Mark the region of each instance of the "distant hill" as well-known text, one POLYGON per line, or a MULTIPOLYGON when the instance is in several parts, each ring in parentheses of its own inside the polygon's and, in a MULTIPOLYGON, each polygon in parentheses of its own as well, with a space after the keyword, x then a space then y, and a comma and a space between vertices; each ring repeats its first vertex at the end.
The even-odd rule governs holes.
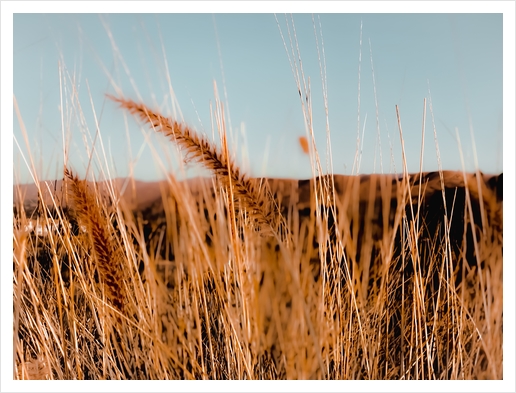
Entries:
MULTIPOLYGON (((149 182, 125 178, 118 178, 109 182, 107 181, 98 182, 97 186, 102 195, 109 196, 109 187, 113 187, 117 190, 116 194, 122 198, 126 207, 135 210, 142 210, 161 200, 163 196, 169 194, 171 186, 167 180, 149 182)), ((290 198, 291 183, 299 184, 298 193, 294 198, 300 202, 308 202, 310 197, 309 182, 293 179, 268 179, 271 189, 282 194, 282 198, 290 198)), ((63 206, 69 206, 62 180, 41 181, 39 185, 45 204, 50 205, 55 202, 63 206)), ((13 185, 13 202, 15 206, 23 202, 26 210, 30 210, 37 206, 38 200, 38 187, 34 184, 13 185)), ((203 186, 210 191, 213 185, 212 178, 201 177, 174 182, 175 186, 188 188, 195 195, 203 190, 203 186)), ((489 175, 483 174, 483 180, 491 189, 495 190, 499 199, 503 199, 503 175, 489 175)), ((447 188, 460 188, 464 187, 463 173, 458 171, 445 171, 445 182, 447 188)), ((424 174, 426 181, 432 179, 431 183, 427 184, 426 193, 441 191, 438 172, 428 172, 424 174)), ((348 187, 348 181, 355 176, 334 175, 335 190, 338 195, 343 195, 348 187)), ((403 175, 385 174, 387 175, 374 175, 389 177, 394 181, 403 175)), ((371 175, 361 175, 360 183, 368 181, 371 175)), ((88 182, 90 189, 94 186, 93 182, 88 182)), ((363 194, 360 198, 367 199, 368 195, 363 194)), ((364 188, 364 192, 368 193, 368 188, 364 188)), ((416 175, 414 179, 420 177, 416 175)))
MULTIPOLYGON (((117 178, 110 182, 106 181, 97 182, 97 186, 102 195, 109 196, 109 188, 114 187, 130 209, 141 209, 151 204, 158 199, 160 199, 169 186, 168 180, 149 182, 125 178, 117 178)), ((66 194, 66 190, 63 189, 63 180, 54 180, 50 181, 39 181, 39 188, 43 196, 43 200, 47 205, 51 205, 55 201, 65 206, 69 204, 66 194)), ((23 202, 25 208, 31 208, 37 206, 39 193, 37 184, 21 184, 13 186, 13 204, 16 206, 23 202)), ((195 178, 182 181, 177 183, 187 186, 195 192, 200 189, 200 186, 204 183, 211 186, 211 178, 195 178)), ((93 182, 88 181, 88 185, 92 190, 94 186, 93 182)))

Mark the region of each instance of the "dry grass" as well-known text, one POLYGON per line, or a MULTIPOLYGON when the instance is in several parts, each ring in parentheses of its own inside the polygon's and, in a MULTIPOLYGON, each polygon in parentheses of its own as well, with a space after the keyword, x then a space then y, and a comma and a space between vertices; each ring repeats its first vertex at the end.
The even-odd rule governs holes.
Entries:
POLYGON ((229 157, 226 146, 221 148, 184 125, 171 120, 141 104, 120 98, 112 99, 182 147, 189 158, 209 168, 216 177, 193 190, 171 176, 156 211, 130 211, 114 189, 107 197, 65 168, 64 175, 70 204, 56 194, 51 205, 41 203, 34 213, 18 204, 13 225, 15 378, 84 379, 501 379, 502 375, 502 202, 496 199, 496 190, 480 174, 438 173, 410 175, 329 176, 303 181, 248 179, 229 157), (45 236, 25 231, 31 215, 50 229, 45 236))
POLYGON ((185 151, 185 161, 193 161, 201 163, 215 175, 218 182, 223 186, 229 188, 230 194, 237 202, 241 202, 243 208, 258 224, 265 225, 267 230, 276 231, 279 211, 274 209, 274 205, 266 183, 263 185, 263 189, 257 188, 254 183, 247 178, 228 155, 225 135, 223 139, 223 146, 221 150, 205 137, 199 136, 187 126, 165 117, 151 110, 142 104, 138 104, 131 100, 118 99, 112 96, 107 97, 119 103, 121 107, 148 123, 157 131, 162 133, 176 143, 185 151))
MULTIPOLYGON (((313 130, 310 83, 305 80, 293 24, 284 43, 298 89, 308 134, 298 139, 304 152, 309 155, 313 177, 307 180, 250 179, 231 157, 227 144, 224 119, 217 118, 221 146, 187 126, 142 104, 120 97, 108 96, 146 125, 176 143, 187 161, 204 166, 214 177, 193 186, 169 176, 161 189, 162 198, 144 209, 132 208, 110 180, 103 192, 100 183, 81 180, 66 165, 68 149, 64 149, 64 190, 54 190, 39 181, 31 156, 31 172, 38 187, 39 204, 31 208, 19 189, 13 224, 14 379, 503 379, 503 203, 501 196, 502 176, 489 178, 479 173, 443 172, 408 174, 403 150, 403 175, 333 176, 323 44, 321 33, 321 75, 327 120, 326 172, 322 168, 313 130)), ((360 165, 360 103, 356 154, 353 173, 358 173, 360 165)), ((101 178, 109 178, 106 167, 100 165, 101 178)), ((95 152, 88 149, 88 172, 95 152)), ((400 142, 404 144, 399 113, 400 142)))

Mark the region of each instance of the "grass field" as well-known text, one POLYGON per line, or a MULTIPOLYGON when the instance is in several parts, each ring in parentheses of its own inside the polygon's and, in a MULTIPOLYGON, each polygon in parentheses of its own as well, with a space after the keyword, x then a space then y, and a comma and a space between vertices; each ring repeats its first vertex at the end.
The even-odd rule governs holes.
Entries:
POLYGON ((14 277, 13 287, 15 368, 16 378, 91 379, 502 379, 502 281, 502 177, 456 172, 419 173, 414 175, 324 176, 305 181, 248 178, 230 158, 223 138, 222 149, 184 125, 169 120, 144 105, 113 96, 120 105, 179 144, 189 159, 211 170, 214 178, 180 182, 171 176, 160 186, 161 197, 145 208, 129 203, 130 190, 122 197, 114 182, 92 183, 78 178, 71 169, 65 168, 63 182, 55 190, 50 183, 39 183, 38 200, 31 208, 25 199, 19 187, 13 225, 14 277))
POLYGON ((164 181, 144 185, 132 178, 112 180, 102 168, 109 160, 89 150, 90 163, 98 159, 99 181, 80 179, 77 169, 64 165, 62 181, 42 181, 32 166, 33 186, 14 185, 13 245, 14 379, 403 379, 503 379, 503 176, 441 170, 408 174, 401 118, 397 112, 403 167, 400 174, 346 176, 323 170, 311 122, 310 91, 297 80, 308 135, 299 140, 302 149, 310 158, 313 177, 308 179, 251 178, 237 163, 228 145, 223 107, 218 99, 212 116, 220 141, 213 141, 187 125, 168 118, 144 103, 132 101, 121 94, 109 97, 109 105, 120 106, 120 114, 129 113, 147 129, 152 129, 177 145, 189 165, 204 168, 211 177, 181 180, 169 174, 164 181))

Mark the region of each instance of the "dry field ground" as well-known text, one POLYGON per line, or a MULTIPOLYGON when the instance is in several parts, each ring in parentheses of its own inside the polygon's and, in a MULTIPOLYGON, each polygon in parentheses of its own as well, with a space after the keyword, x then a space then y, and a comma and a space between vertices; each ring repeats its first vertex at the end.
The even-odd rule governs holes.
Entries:
POLYGON ((302 180, 248 178, 230 158, 223 136, 221 149, 188 128, 130 100, 112 98, 124 108, 179 144, 190 160, 212 171, 213 177, 178 182, 173 176, 160 183, 142 183, 130 179, 93 183, 78 178, 70 167, 64 170, 63 181, 14 187, 13 288, 15 377, 25 379, 489 379, 503 379, 503 263, 503 175, 489 176, 480 173, 438 172, 392 175, 347 176, 331 175, 302 180))

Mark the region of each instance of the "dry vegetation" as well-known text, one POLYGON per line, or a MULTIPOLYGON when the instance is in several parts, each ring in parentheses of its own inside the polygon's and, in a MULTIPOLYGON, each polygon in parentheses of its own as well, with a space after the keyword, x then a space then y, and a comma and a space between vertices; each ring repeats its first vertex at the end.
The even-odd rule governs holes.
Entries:
MULTIPOLYGON (((180 146, 189 159, 211 170, 215 176, 192 187, 170 176, 159 202, 145 210, 130 208, 111 182, 103 193, 98 184, 82 181, 67 167, 64 171, 63 191, 51 193, 53 202, 44 204, 41 189, 39 206, 29 210, 20 195, 13 222, 13 282, 15 378, 88 379, 502 379, 502 178, 456 172, 419 173, 414 175, 322 176, 304 181, 247 178, 229 156, 223 132, 221 148, 192 130, 128 99, 112 98, 124 108, 180 146), (31 220, 37 220, 46 233, 26 230, 31 220)), ((312 148, 312 160, 319 159, 312 148)))
MULTIPOLYGON (((252 179, 245 174, 229 153, 223 118, 217 117, 220 145, 197 133, 186 125, 167 118, 143 104, 119 96, 110 98, 138 119, 178 145, 186 160, 209 169, 214 177, 180 182, 171 174, 161 186, 161 198, 143 207, 131 204, 112 180, 91 183, 81 179, 65 164, 62 185, 58 189, 35 178, 39 200, 36 206, 29 206, 21 188, 15 188, 18 203, 14 206, 13 239, 14 378, 25 379, 503 379, 503 256, 503 177, 459 172, 407 173, 405 161, 403 175, 336 176, 323 175, 313 133, 310 87, 295 60, 289 59, 296 80, 308 133, 299 142, 311 159, 313 178, 306 180, 252 179)), ((327 101, 326 82, 322 75, 324 96, 327 101)), ((403 136, 400 120, 399 129, 402 148, 403 136)))

